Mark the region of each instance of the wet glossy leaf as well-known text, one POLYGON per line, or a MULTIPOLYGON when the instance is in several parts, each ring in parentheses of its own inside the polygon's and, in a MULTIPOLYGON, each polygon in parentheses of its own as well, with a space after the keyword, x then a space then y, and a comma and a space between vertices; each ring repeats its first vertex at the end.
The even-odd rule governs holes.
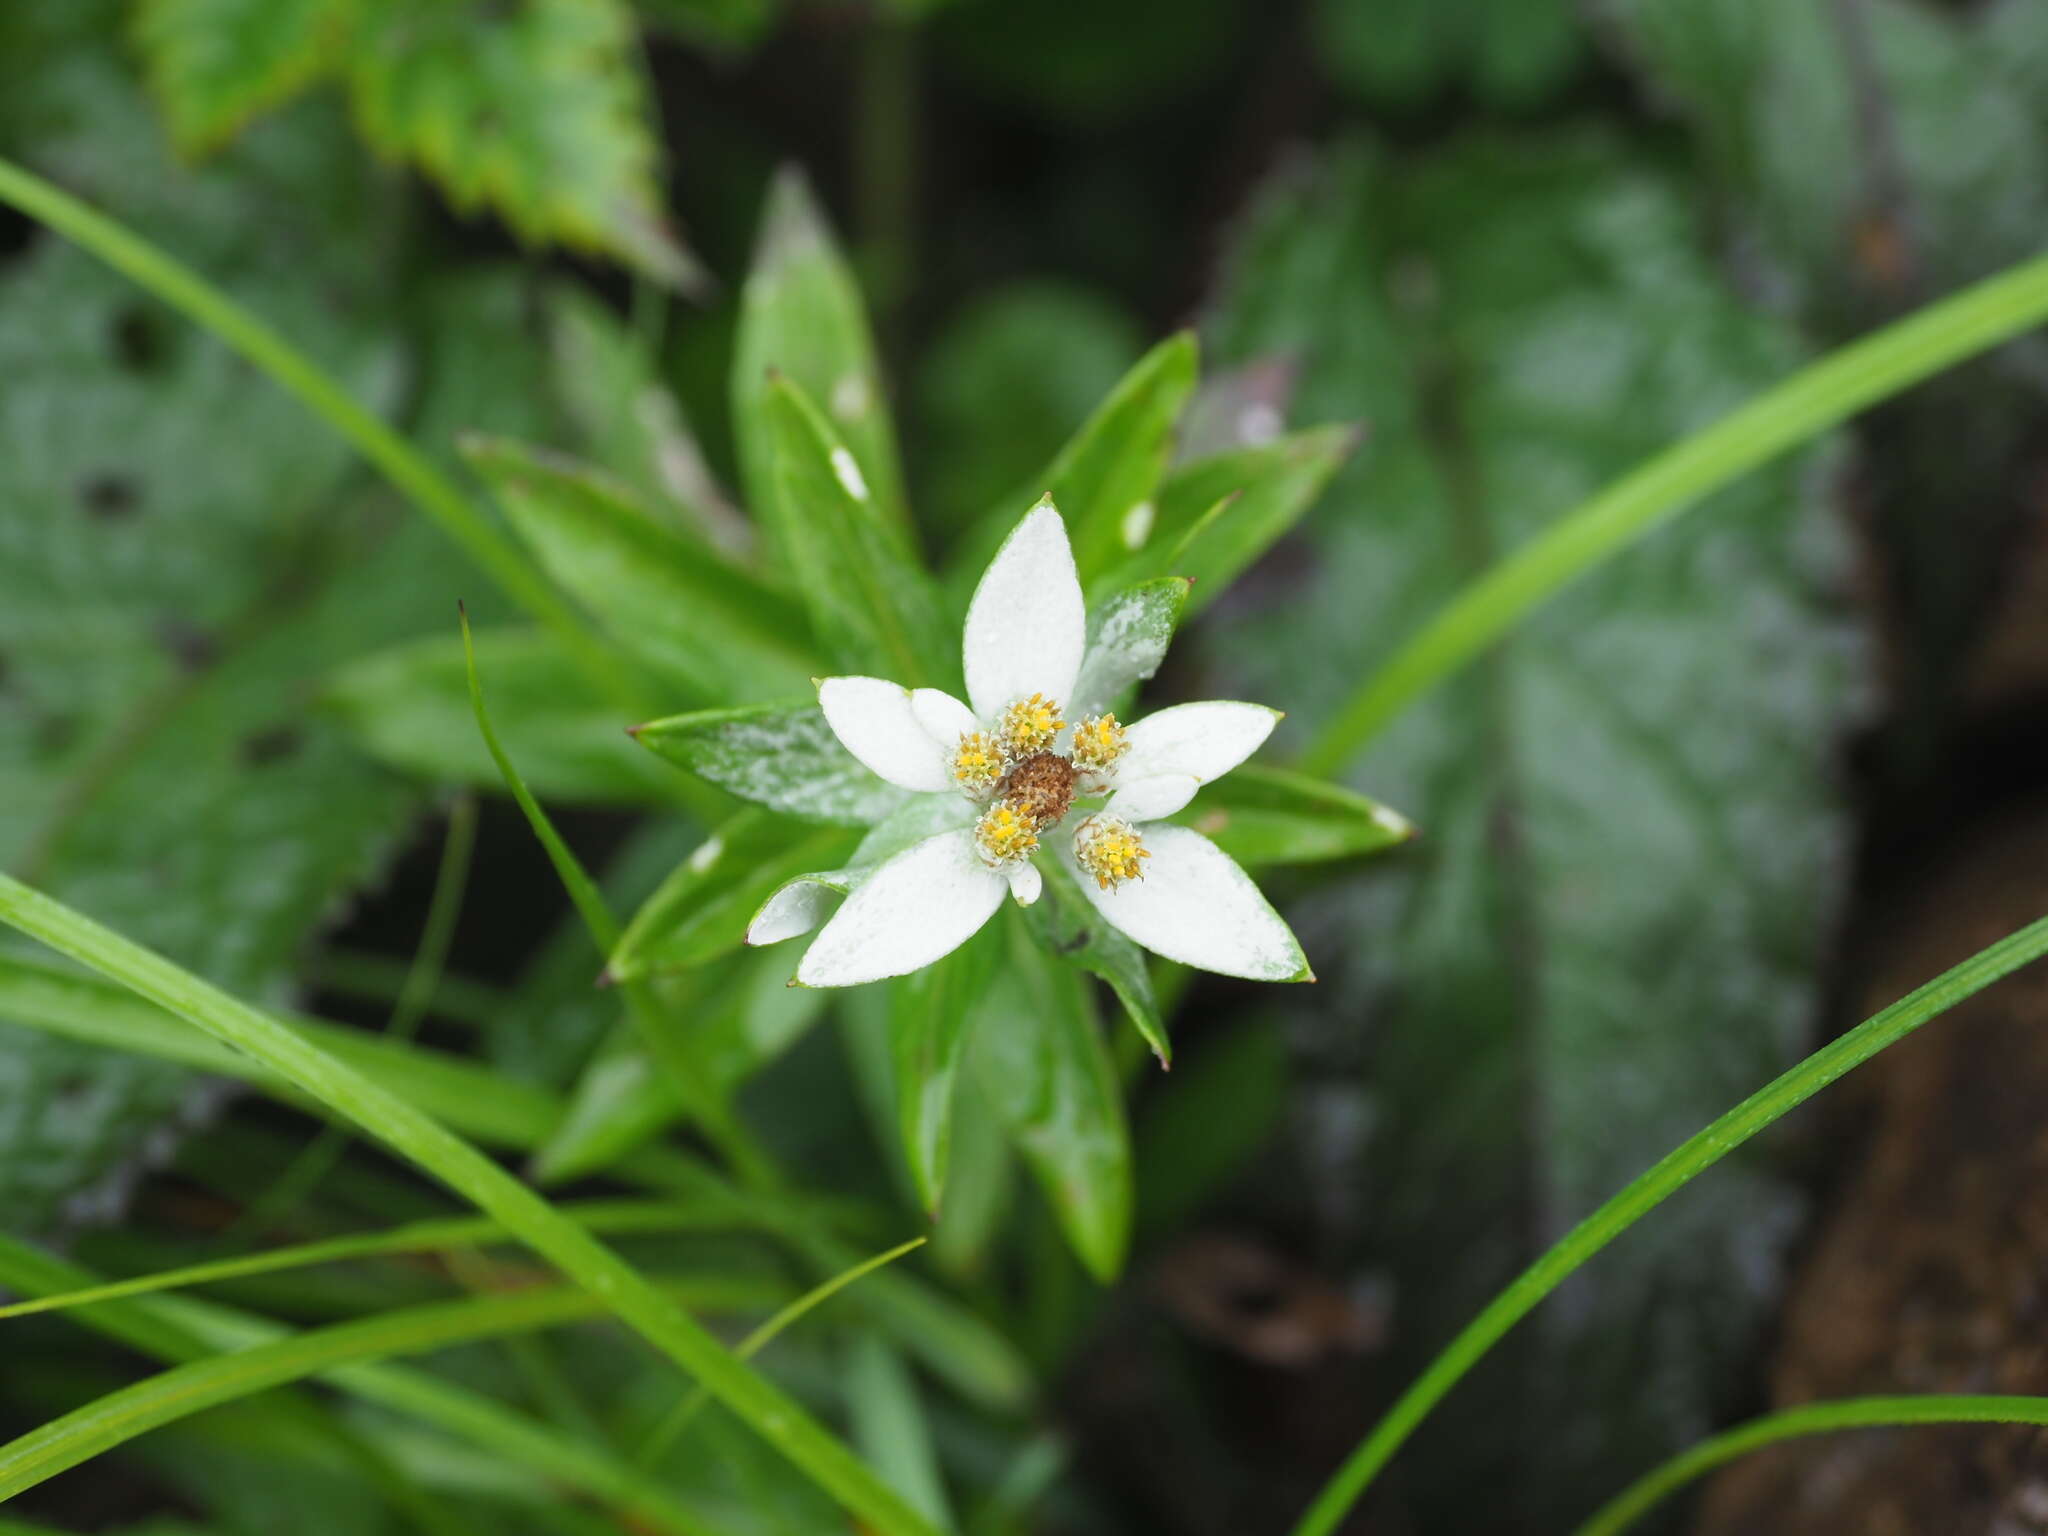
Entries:
POLYGON ((791 376, 776 375, 760 408, 773 458, 772 495, 755 509, 776 536, 824 652, 841 668, 916 686, 957 676, 957 640, 941 621, 934 586, 896 523, 888 519, 860 465, 819 408, 791 376))
POLYGON ((893 983, 890 989, 889 1034, 899 1133, 918 1199, 928 1212, 938 1212, 947 1181, 959 1066, 965 1057, 976 1002, 1001 954, 1001 933, 987 929, 938 962, 893 983))
MULTIPOLYGON (((1411 1360, 1433 1349, 1554 1232, 1786 1062, 1813 1016, 1817 957, 1842 872, 1843 819, 1830 759, 1854 697, 1855 668, 1832 595, 1842 551, 1808 463, 1755 474, 1551 603, 1489 662, 1410 712, 1357 768, 1357 780, 1413 816, 1428 835, 1349 890, 1296 912, 1308 948, 1329 960, 1316 1000, 1327 1019, 1370 1019, 1371 1242, 1393 1258, 1411 1360)), ((1245 231, 1216 327, 1216 351, 1230 361, 1281 351, 1299 360, 1303 412, 1371 421, 1374 437, 1305 529, 1312 556, 1246 598, 1208 652, 1233 690, 1314 720, 1480 566, 1647 456, 1783 375, 1795 354, 1786 336, 1737 302, 1699 248, 1690 204, 1654 172, 1611 146, 1568 141, 1471 146, 1404 177, 1353 151, 1274 187, 1245 231)), ((1648 1463, 1710 1423, 1781 1261, 1789 1202, 1783 1186, 1755 1173, 1700 1195, 1621 1248, 1494 1379, 1520 1406, 1480 1400, 1460 1418, 1455 1455, 1413 1472, 1432 1508, 1466 1511, 1475 1468, 1499 1467, 1535 1511, 1579 1504, 1618 1453, 1648 1463)))
POLYGON ((906 793, 884 782, 845 750, 831 731, 815 702, 758 705, 673 716, 640 726, 632 733, 642 746, 747 801, 804 821, 840 826, 870 826, 885 820, 904 803, 906 793))
POLYGON ((1189 583, 1180 577, 1167 577, 1113 591, 1088 607, 1086 649, 1068 713, 1077 720, 1105 710, 1119 711, 1129 719, 1129 698, 1138 684, 1153 677, 1167 652, 1189 594, 1189 583))
POLYGON ((893 423, 859 286, 803 176, 791 167, 778 174, 770 188, 744 292, 731 381, 733 415, 747 505, 787 562, 798 558, 797 529, 774 520, 773 508, 779 493, 774 467, 780 448, 770 406, 773 375, 782 375, 823 408, 830 435, 845 444, 883 522, 903 529, 907 524, 893 423))
POLYGON ((1319 862, 1384 852, 1412 838, 1417 829, 1396 811, 1348 788, 1282 769, 1247 763, 1204 787, 1175 820, 1201 831, 1233 858, 1247 866, 1319 862))
POLYGON ((700 965, 740 946, 749 922, 769 895, 784 882, 807 871, 837 868, 848 861, 860 840, 857 833, 819 827, 750 809, 723 824, 683 860, 632 918, 606 968, 615 981, 700 965))
MULTIPOLYGON (((537 628, 497 627, 476 633, 477 665, 493 700, 494 717, 508 751, 537 795, 545 799, 600 804, 662 804, 670 802, 673 775, 627 738, 616 707, 603 697, 593 697, 588 678, 550 634, 537 628)), ((413 640, 349 663, 331 677, 323 692, 324 702, 364 749, 397 769, 432 781, 502 791, 502 780, 475 727, 462 644, 452 632, 413 640)))
POLYGON ((463 444, 466 460, 492 488, 508 517, 548 572, 574 595, 622 649, 643 661, 682 696, 720 704, 800 690, 816 670, 802 613, 792 602, 701 541, 662 526, 627 486, 574 461, 506 440, 471 437, 463 444))
POLYGON ((1136 364, 1060 452, 1044 476, 1044 488, 1067 520, 1083 582, 1087 583, 1141 543, 1157 511, 1152 501, 1171 452, 1173 426, 1195 387, 1198 354, 1192 333, 1182 332, 1157 345, 1136 364))
POLYGON ((1132 1205, 1130 1153, 1121 1097, 1085 981, 1077 970, 1054 961, 1013 921, 1005 921, 1008 952, 975 1011, 971 1058, 989 1099, 1017 1149, 1037 1177, 1075 1253, 1098 1280, 1108 1284, 1121 1270, 1128 1243, 1132 1205))

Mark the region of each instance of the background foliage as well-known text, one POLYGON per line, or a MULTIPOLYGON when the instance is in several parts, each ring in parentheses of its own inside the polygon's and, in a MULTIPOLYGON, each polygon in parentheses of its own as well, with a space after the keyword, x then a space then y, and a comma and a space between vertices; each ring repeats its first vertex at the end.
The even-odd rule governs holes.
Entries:
MULTIPOLYGON (((1472 574, 1618 474, 1839 341, 2039 249, 2048 219, 2048 14, 2028 0, 1317 0, 1293 7, 766 3, 762 0, 26 0, 0 10, 0 148, 180 255, 274 325, 496 513, 613 662, 598 689, 560 629, 532 623, 317 421, 220 344, 65 242, 0 216, 0 863, 245 998, 330 1021, 322 1041, 557 1192, 685 1201, 693 1219, 620 1239, 734 1338, 809 1287, 936 1220, 927 1249, 862 1278, 761 1359, 935 1525, 972 1533, 1279 1530, 1386 1396, 1499 1284, 1589 1206, 1825 1031, 1845 933, 1969 800, 1954 758, 2039 692, 1982 686, 1982 656, 2037 508, 2043 352, 2022 343, 1888 405, 1863 429, 1741 483, 1586 581, 1379 740, 1346 777, 1424 829, 1391 854, 1358 807, 1253 777, 1222 813, 1304 936, 1320 985, 1286 995, 1139 967, 1037 913, 1115 992, 1004 926, 914 983, 833 1000, 784 988, 791 955, 736 950, 744 919, 783 876, 844 863, 861 834, 745 811, 661 760, 711 750, 623 725, 795 696, 824 665, 937 675, 951 665, 946 620, 1004 525, 1052 488, 1099 582, 1193 574, 1182 639, 1148 698, 1251 696, 1290 711, 1275 763, 1306 745, 1365 673, 1472 574), (476 620, 478 669, 508 752, 628 923, 621 947, 594 952, 475 732, 454 599, 476 620), (891 515, 879 534, 777 479, 839 440, 891 515), (466 797, 483 799, 443 974, 412 964, 466 797), (1171 571, 1121 559, 1116 519, 1148 499, 1166 541, 1243 492, 1171 571), (707 1075, 712 1103, 678 1097, 664 1051, 707 1075), (604 967, 680 1031, 639 1030, 604 967), (751 1136, 795 1187, 744 1184, 751 1136), (950 1116, 902 1097, 934 1073, 953 1082, 950 1116), (1174 1050, 1161 1075, 1125 1010, 1174 1050)), ((677 1385, 622 1333, 588 1322, 474 1343, 196 1416, 118 1449, 119 1487, 72 1473, 8 1505, 60 1529, 168 1532, 615 1529, 617 1509, 722 1532, 835 1530, 839 1515, 716 1406, 640 1461, 677 1385), (571 1460, 525 1465, 491 1403, 543 1427, 571 1460)), ((379 1153, 334 1141, 263 1076, 154 1012, 10 943, 0 956, 1 1282, 26 1293, 65 1286, 40 1249, 116 1275, 448 1213, 448 1202, 379 1153)), ((1359 1530, 1549 1530, 1748 1405, 1827 1143, 1748 1155, 1583 1275, 1433 1423, 1359 1530)), ((460 1250, 223 1281, 193 1315, 166 1297, 12 1320, 0 1413, 20 1431, 209 1342, 524 1286, 524 1260, 460 1250)))

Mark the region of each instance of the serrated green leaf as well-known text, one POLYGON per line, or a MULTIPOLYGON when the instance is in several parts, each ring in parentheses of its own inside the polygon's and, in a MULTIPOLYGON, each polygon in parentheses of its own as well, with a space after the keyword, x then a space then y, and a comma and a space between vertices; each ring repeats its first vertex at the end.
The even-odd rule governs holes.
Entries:
POLYGON ((347 63, 354 117, 370 145, 389 158, 416 165, 436 181, 459 211, 495 211, 523 241, 609 254, 674 287, 689 287, 699 279, 695 265, 667 228, 660 195, 660 147, 639 61, 635 20, 624 0, 514 0, 507 6, 481 8, 461 0, 355 0, 359 10, 347 63))
POLYGON ((795 563, 800 553, 792 544, 801 530, 770 520, 779 491, 775 468, 781 448, 770 414, 773 375, 780 374, 825 408, 831 436, 845 443, 881 519, 901 532, 908 528, 894 428, 866 314, 856 280, 802 174, 793 167, 780 171, 770 186, 745 287, 731 375, 732 411, 746 502, 785 562, 795 563))
POLYGON ((772 454, 772 491, 761 512, 776 535, 822 646, 838 665, 915 686, 954 676, 956 643, 943 626, 934 586, 895 522, 886 518, 858 462, 810 397, 792 377, 779 374, 772 378, 759 408, 772 454))
POLYGON ((1025 910, 1027 924, 1042 946, 1063 961, 1096 975, 1109 984, 1127 1015, 1163 1067, 1171 1066, 1172 1054, 1165 1023, 1153 992, 1148 963, 1142 950, 1101 916, 1059 859, 1038 860, 1044 886, 1039 900, 1025 910))
MULTIPOLYGON (((1832 754, 1856 693, 1856 659, 1832 603, 1843 551, 1811 461, 1759 471, 1557 597, 1489 660, 1415 707, 1374 744, 1365 781, 1416 818, 1428 835, 1304 919, 1333 985, 1375 1021, 1370 1159, 1390 1174, 1368 1197, 1421 1349, 1459 1326, 1551 1234, 1772 1072, 1804 1036, 1841 869, 1844 823, 1832 754)), ((1372 447, 1340 476, 1304 533, 1312 555, 1210 646, 1224 688, 1316 718, 1475 571, 1655 451, 1784 375, 1796 351, 1789 335, 1739 303, 1700 249, 1692 199, 1631 152, 1596 140, 1470 144, 1405 174, 1350 151, 1274 187, 1246 229, 1216 329, 1220 357, 1294 356, 1305 412, 1373 422, 1372 447)), ((1495 1380, 1518 1406, 1482 1395, 1457 1426, 1455 1462, 1415 1467, 1431 1519, 1462 1519, 1474 1475, 1508 1480, 1539 1520, 1582 1507, 1605 1480, 1573 1444, 1653 1462, 1721 1401, 1783 1259, 1787 1190, 1755 1168, 1621 1251, 1495 1380)))
POLYGON ((1078 971, 1053 961, 1013 920, 1004 924, 1008 952, 975 1012, 971 1058, 987 1095, 1022 1157, 1038 1178, 1070 1244, 1089 1272, 1106 1285, 1120 1272, 1128 1245, 1132 1202, 1130 1152, 1120 1090, 1099 1030, 1087 986, 1078 971))
POLYGON ((1000 955, 1000 935, 987 928, 937 963, 896 981, 890 988, 889 1033, 899 1136, 919 1200, 928 1213, 937 1214, 948 1177, 958 1069, 965 1055, 975 1003, 1000 955))
POLYGON ((198 156, 225 143, 253 118, 284 101, 331 68, 346 31, 352 0, 141 0, 133 29, 152 88, 169 119, 173 139, 184 154, 198 156))
POLYGON ((802 614, 794 604, 712 549, 660 525, 627 486, 564 457, 501 439, 471 438, 463 441, 465 459, 492 488, 503 510, 545 568, 586 607, 624 651, 642 660, 676 690, 707 702, 728 703, 800 689, 815 670, 802 614))
POLYGON ((1157 515, 1145 546, 1118 570, 1116 580, 1127 581, 1150 575, 1179 575, 1193 582, 1188 613, 1196 613, 1224 594, 1238 577, 1285 535, 1308 511, 1356 446, 1359 434, 1352 428, 1330 426, 1288 435, 1269 444, 1235 450, 1175 467, 1165 481, 1156 500, 1157 515))
POLYGON ((872 826, 885 820, 905 802, 905 792, 887 784, 845 750, 831 730, 816 702, 753 705, 667 717, 635 728, 632 734, 644 747, 744 800, 801 820, 835 826, 872 826))
POLYGON ((1083 663, 1068 712, 1076 720, 1104 711, 1123 708, 1132 689, 1155 674, 1167 651, 1189 595, 1189 583, 1181 577, 1165 577, 1112 592, 1089 606, 1083 663))
POLYGON ((1204 786, 1186 808, 1172 819, 1202 832, 1239 863, 1247 866, 1306 863, 1372 855, 1414 838, 1417 828, 1398 812, 1348 788, 1286 770, 1247 764, 1204 786))
POLYGON ((671 873, 631 919, 606 968, 611 979, 622 980, 704 964, 740 946, 751 917, 776 888, 804 871, 836 868, 851 857, 860 840, 852 831, 828 830, 750 809, 724 823, 671 873))
MULTIPOLYGON (((653 805, 670 804, 672 775, 633 745, 608 699, 590 697, 587 677, 551 633, 537 628, 501 627, 476 633, 479 668, 490 680, 508 750, 542 798, 575 803, 653 805)), ((330 677, 322 700, 365 750, 396 769, 434 781, 502 791, 502 781, 475 727, 460 636, 452 633, 412 640, 351 662, 330 677)))

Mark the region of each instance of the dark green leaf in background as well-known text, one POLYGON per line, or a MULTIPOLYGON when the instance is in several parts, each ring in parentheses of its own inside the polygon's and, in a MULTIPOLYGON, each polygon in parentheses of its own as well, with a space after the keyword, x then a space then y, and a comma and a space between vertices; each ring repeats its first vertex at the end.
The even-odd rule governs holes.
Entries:
POLYGON ((1368 105, 1414 108, 1452 87, 1466 86, 1485 103, 1511 108, 1528 108, 1556 92, 1584 65, 1588 50, 1573 0, 1372 0, 1319 0, 1312 12, 1320 62, 1341 86, 1368 105))
MULTIPOLYGON (((1543 1242, 1797 1052, 1816 1005, 1817 959, 1843 872, 1844 820, 1829 756, 1856 703, 1854 657, 1836 613, 1841 544, 1810 461, 1758 473, 1557 599, 1485 665, 1414 709, 1360 763, 1356 777, 1415 817, 1427 836, 1377 876, 1296 914, 1319 965, 1316 1051, 1355 1060, 1348 1032, 1370 1019, 1370 1251, 1395 1271, 1405 1363, 1430 1352, 1543 1242)), ((1573 140, 1474 144, 1401 175, 1354 147, 1279 181, 1243 234, 1212 334, 1226 361, 1280 351, 1300 362, 1302 411, 1367 421, 1372 437, 1305 533, 1312 553, 1285 587, 1246 596, 1206 649, 1242 692, 1314 721, 1472 573, 1621 472, 1783 374, 1794 355, 1783 335, 1735 301, 1700 250, 1693 216, 1662 178, 1612 145, 1573 140)), ((1439 1461, 1418 1446, 1421 1499, 1454 1525, 1491 1465, 1536 1521, 1577 1509, 1616 1461, 1648 1462, 1711 1426, 1770 1294, 1792 1207, 1785 1187, 1755 1166, 1661 1217, 1545 1316, 1461 1418, 1439 1461)))
POLYGON ((965 1055, 978 1000, 1000 958, 1001 934, 988 928, 938 962, 895 982, 890 989, 889 1033, 899 1131, 905 1156, 921 1204, 935 1216, 940 1208, 949 1168, 958 1072, 965 1055))

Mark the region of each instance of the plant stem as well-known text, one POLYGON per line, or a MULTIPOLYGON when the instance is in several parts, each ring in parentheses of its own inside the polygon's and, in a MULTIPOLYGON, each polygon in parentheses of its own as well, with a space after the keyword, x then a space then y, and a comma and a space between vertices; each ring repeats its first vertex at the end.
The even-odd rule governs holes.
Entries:
POLYGON ((501 1222, 512 1235, 549 1260, 700 1382, 766 1443, 883 1536, 933 1536, 931 1525, 781 1389, 734 1358, 705 1330, 623 1259, 478 1150, 392 1092, 309 1043, 294 1031, 165 959, 10 877, 0 874, 0 921, 119 983, 263 1064, 385 1143, 501 1222))
POLYGON ((1333 1476, 1295 1528, 1294 1536, 1330 1536, 1376 1475, 1440 1399, 1514 1325, 1572 1273, 1669 1196, 1827 1085, 1959 1002, 2048 951, 2048 918, 2042 918, 1974 955, 1815 1052, 1675 1149, 1565 1234, 1470 1322, 1415 1380, 1333 1476))
POLYGON ((157 246, 34 174, 0 157, 0 199, 90 252, 230 345, 285 388, 359 450, 411 502, 439 525, 514 602, 554 630, 592 678, 609 694, 618 692, 619 664, 569 604, 459 488, 396 431, 366 409, 273 328, 157 246))
POLYGON ((1716 1467, 1764 1446, 1791 1438, 1854 1428, 1954 1424, 1999 1423, 2048 1424, 2048 1397, 1965 1395, 1919 1395, 1867 1397, 1809 1404, 1765 1415, 1696 1444, 1639 1479, 1577 1529, 1576 1536, 1618 1536, 1667 1496, 1716 1467))
POLYGON ((1706 429, 1656 456, 1569 513, 1463 588, 1354 692, 1319 734, 1300 766, 1323 777, 1339 771, 1408 705, 1488 649, 1533 608, 1589 569, 1737 477, 1909 386, 2048 320, 2048 257, 2040 257, 1995 276, 1829 354, 1706 429))

